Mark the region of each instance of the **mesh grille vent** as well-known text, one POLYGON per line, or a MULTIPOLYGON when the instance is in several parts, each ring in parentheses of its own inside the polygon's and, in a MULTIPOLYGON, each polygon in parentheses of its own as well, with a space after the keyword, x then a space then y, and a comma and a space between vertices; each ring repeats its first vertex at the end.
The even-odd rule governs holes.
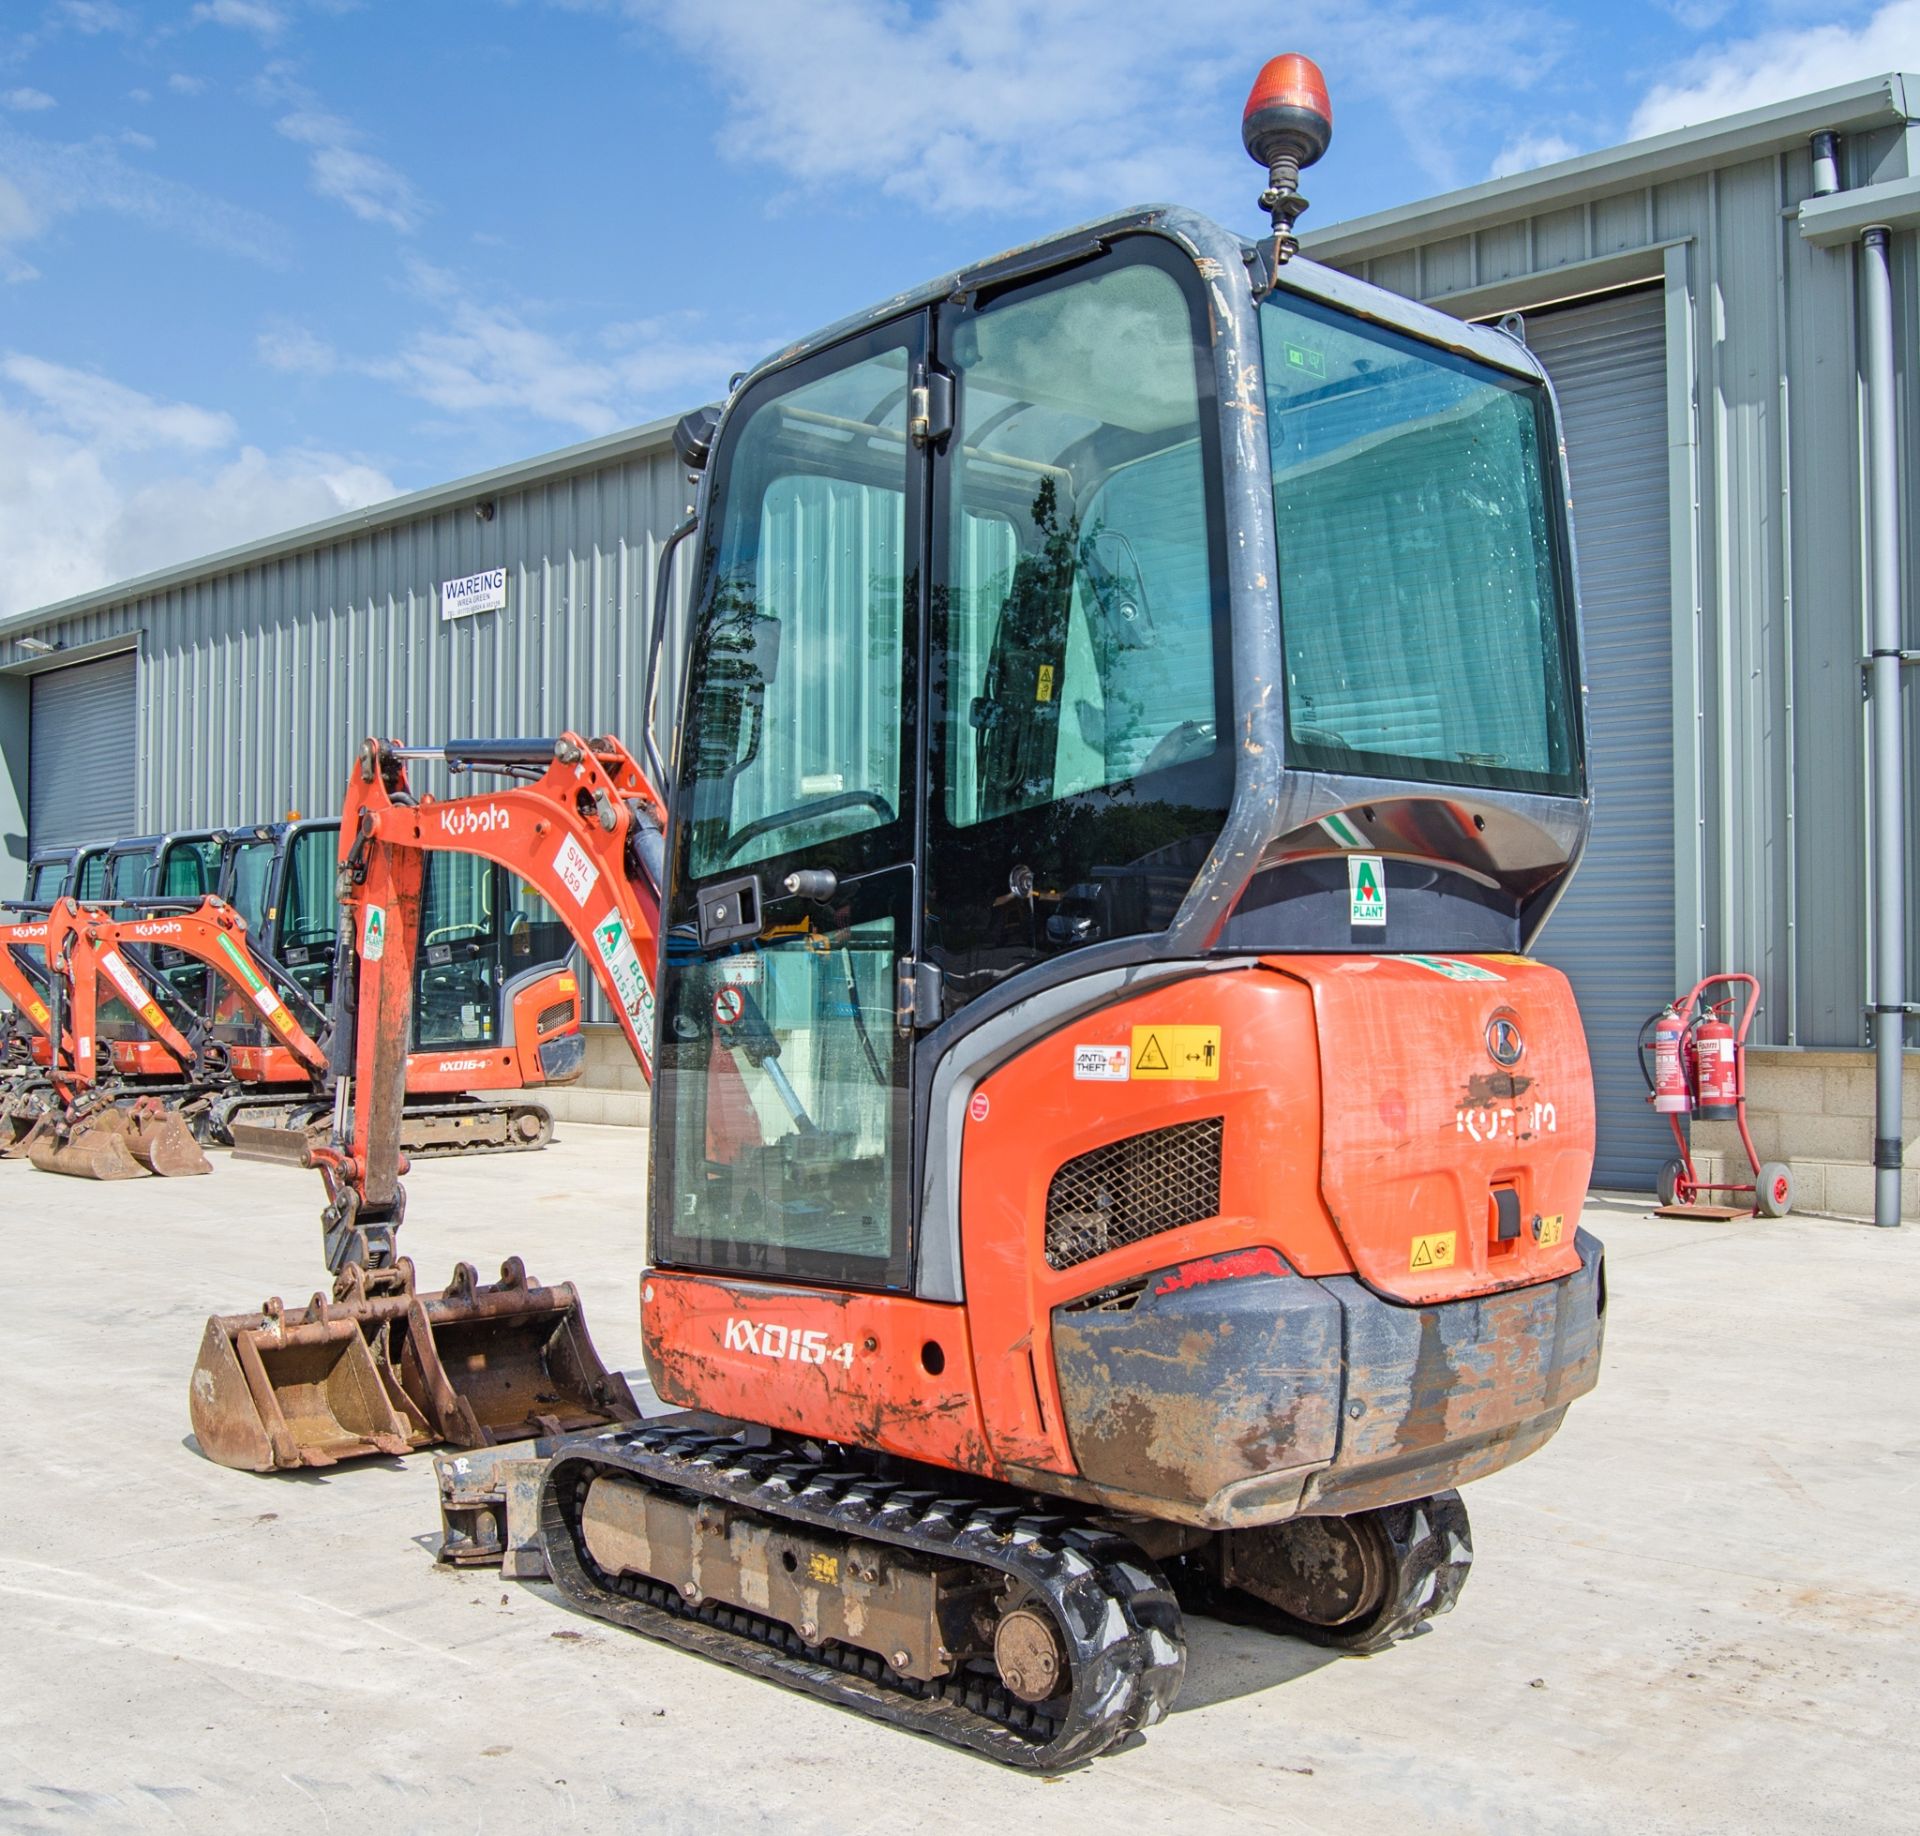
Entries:
POLYGON ((1105 1253, 1165 1231, 1215 1216, 1219 1212, 1223 1118, 1213 1118, 1157 1129, 1103 1145, 1060 1166, 1048 1189, 1045 1255, 1050 1268, 1068 1269, 1105 1253))

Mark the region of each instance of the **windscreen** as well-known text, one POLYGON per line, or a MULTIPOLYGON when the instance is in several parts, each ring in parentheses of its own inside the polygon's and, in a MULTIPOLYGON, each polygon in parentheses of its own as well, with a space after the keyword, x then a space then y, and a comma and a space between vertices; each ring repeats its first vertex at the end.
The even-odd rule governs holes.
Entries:
POLYGON ((1553 794, 1577 794, 1581 784, 1564 527, 1555 509, 1554 429, 1546 389, 1455 353, 1297 297, 1275 296, 1261 307, 1267 415, 1276 513, 1290 765, 1334 772, 1553 794))

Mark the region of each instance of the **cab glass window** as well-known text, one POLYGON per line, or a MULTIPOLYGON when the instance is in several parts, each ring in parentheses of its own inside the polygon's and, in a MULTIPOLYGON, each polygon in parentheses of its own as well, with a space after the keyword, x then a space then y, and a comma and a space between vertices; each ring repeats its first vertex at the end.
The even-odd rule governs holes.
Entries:
POLYGON ((1165 928, 1202 863, 1230 798, 1228 626, 1220 524, 1219 456, 1204 313, 1190 262, 1156 238, 1137 237, 1101 259, 942 318, 942 359, 957 373, 958 425, 941 476, 933 613, 935 794, 930 814, 928 937, 954 1006, 1028 964, 1068 949, 1165 928))
POLYGON ((733 449, 717 565, 691 671, 697 688, 684 751, 691 820, 689 871, 697 880, 741 870, 772 857, 891 827, 901 820, 906 581, 905 522, 907 352, 895 347, 772 398, 755 410, 733 449))
POLYGON ((1571 611, 1549 397, 1540 384, 1301 298, 1279 295, 1261 306, 1268 432, 1275 499, 1290 765, 1336 772, 1565 795, 1580 788, 1571 611))

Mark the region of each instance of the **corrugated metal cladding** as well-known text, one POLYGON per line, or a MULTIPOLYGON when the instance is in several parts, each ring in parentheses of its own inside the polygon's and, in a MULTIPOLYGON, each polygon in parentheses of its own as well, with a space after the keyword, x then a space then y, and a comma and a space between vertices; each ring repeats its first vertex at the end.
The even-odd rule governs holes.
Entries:
MULTIPOLYGON (((654 569, 660 543, 687 510, 688 486, 669 450, 500 493, 490 523, 467 504, 74 618, 59 629, 67 648, 139 632, 139 807, 145 828, 188 828, 337 810, 357 745, 371 734, 427 745, 457 737, 549 734, 566 727, 619 734, 638 750, 654 569), (439 583, 502 565, 508 573, 506 610, 442 621, 439 583)), ((416 787, 444 795, 447 776, 436 766, 416 777, 416 787)), ((667 682, 677 681, 680 644, 670 633, 667 682)), ((676 602, 684 603, 685 564, 677 569, 676 602)))
POLYGON ((1526 339, 1550 372, 1562 411, 1573 491, 1589 682, 1588 711, 1594 808, 1591 841, 1580 872, 1546 928, 1539 953, 1569 974, 1588 1032, 1599 1115, 1595 1178, 1600 1185, 1644 1189, 1673 1150, 1670 1130, 1647 1104, 1635 1046, 1638 1025, 1672 998, 1674 991, 1673 766, 1663 300, 1657 290, 1641 290, 1526 318, 1526 339))
POLYGON ((37 851, 111 840, 136 832, 137 798, 136 670, 134 653, 128 652, 41 673, 31 680, 29 759, 29 848, 37 851))
MULTIPOLYGON (((1439 199, 1419 231, 1330 231, 1339 266, 1376 283, 1476 319, 1645 279, 1660 280, 1668 313, 1668 519, 1678 532, 1668 593, 1674 694, 1670 872, 1675 879, 1677 981, 1714 968, 1752 969, 1765 984, 1755 1041, 1828 1047, 1864 1044, 1869 954, 1864 710, 1859 686, 1864 627, 1860 310, 1854 247, 1818 248, 1801 236, 1796 211, 1813 190, 1810 154, 1798 128, 1789 144, 1667 179, 1627 184, 1598 167, 1587 193, 1535 211, 1467 198, 1476 226, 1461 234, 1439 199)), ((1920 402, 1913 365, 1920 342, 1920 269, 1912 230, 1892 237, 1901 404, 1902 558, 1911 634, 1920 572, 1920 522, 1911 481, 1920 477, 1920 402)), ((1920 153, 1920 128, 1865 127, 1841 136, 1842 182, 1851 188, 1910 176, 1920 153)), ((1911 766, 1909 860, 1920 859, 1920 694, 1907 695, 1911 766)), ((1614 670, 1640 681, 1640 662, 1595 650, 1596 694, 1612 694, 1614 670)), ((1909 962, 1920 967, 1920 899, 1909 899, 1909 962)), ((1587 567, 1594 566, 1588 514, 1575 497, 1587 567)))

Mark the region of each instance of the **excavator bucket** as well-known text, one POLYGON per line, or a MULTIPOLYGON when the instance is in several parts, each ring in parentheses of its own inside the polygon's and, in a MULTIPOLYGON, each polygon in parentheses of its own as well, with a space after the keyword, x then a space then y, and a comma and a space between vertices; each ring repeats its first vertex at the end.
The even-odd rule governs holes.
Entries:
POLYGON ((289 1322, 276 1298, 257 1313, 209 1318, 191 1383, 190 1420, 202 1451, 218 1464, 255 1471, 327 1466, 364 1456, 405 1454, 414 1444, 412 1425, 396 1413, 364 1331, 385 1324, 348 1310, 337 1309, 317 1294, 304 1317, 289 1322))
POLYGON ((163 1177, 197 1176, 212 1173, 212 1164, 201 1148, 187 1119, 175 1109, 157 1108, 136 1113, 130 1120, 127 1145, 134 1158, 153 1173, 163 1177))
POLYGON ((482 1287, 473 1265, 462 1262, 441 1294, 415 1298, 396 1357, 403 1389, 423 1406, 442 1439, 460 1447, 490 1446, 507 1441, 582 1431, 639 1416, 625 1377, 607 1372, 587 1332, 578 1293, 570 1282, 547 1288, 529 1280, 520 1257, 504 1262, 499 1283, 482 1287))
POLYGON ((276 1300, 254 1313, 210 1318, 192 1379, 189 1410, 199 1446, 216 1463, 257 1471, 317 1466, 447 1442, 470 1448, 635 1420, 639 1413, 624 1378, 605 1369, 587 1334, 578 1296, 571 1283, 549 1288, 529 1281, 518 1257, 504 1264, 500 1283, 483 1287, 471 1265, 461 1264, 445 1292, 423 1295, 414 1291, 410 1264, 369 1277, 353 1267, 342 1277, 331 1300, 317 1294, 302 1317, 290 1321, 276 1300))
POLYGON ((147 1176, 176 1177, 209 1174, 212 1169, 185 1119, 176 1111, 159 1105, 128 1110, 110 1106, 67 1121, 54 1121, 29 1144, 28 1157, 38 1170, 70 1176, 106 1180, 147 1176))

